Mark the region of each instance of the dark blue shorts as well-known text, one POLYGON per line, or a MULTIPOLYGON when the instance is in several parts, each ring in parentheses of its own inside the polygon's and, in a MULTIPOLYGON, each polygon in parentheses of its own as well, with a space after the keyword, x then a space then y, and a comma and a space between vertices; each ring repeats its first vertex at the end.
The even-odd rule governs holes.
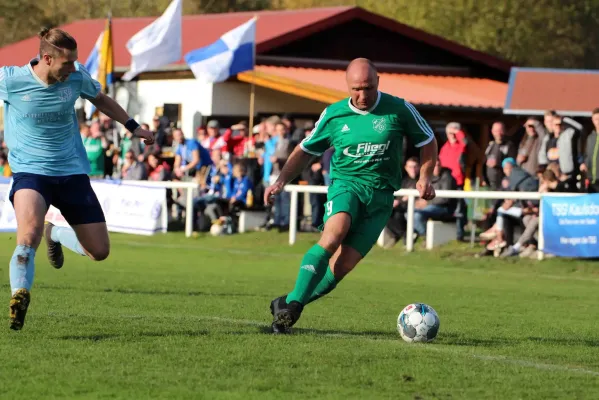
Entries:
POLYGON ((14 197, 16 192, 21 189, 31 189, 41 194, 45 201, 47 209, 52 205, 59 209, 67 222, 71 225, 76 225, 105 222, 105 216, 96 195, 91 186, 90 180, 87 175, 76 175, 56 177, 25 173, 15 173, 13 176, 13 183, 9 198, 14 207, 14 197))

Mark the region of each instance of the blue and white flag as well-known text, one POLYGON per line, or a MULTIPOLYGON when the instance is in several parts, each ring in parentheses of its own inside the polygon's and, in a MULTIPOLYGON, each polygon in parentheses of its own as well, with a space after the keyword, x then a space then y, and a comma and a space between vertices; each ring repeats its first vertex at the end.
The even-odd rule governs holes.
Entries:
POLYGON ((142 72, 156 70, 170 64, 177 62, 181 59, 182 51, 182 0, 173 0, 163 14, 152 23, 134 35, 127 43, 127 48, 131 56, 131 65, 130 70, 125 73, 122 78, 123 81, 129 81, 142 72))
POLYGON ((205 47, 194 50, 185 55, 185 59, 187 63, 197 79, 207 83, 223 82, 232 76, 238 73, 254 69, 255 61, 255 46, 256 24, 257 18, 254 18, 238 27, 222 35, 220 39, 213 43, 205 47))

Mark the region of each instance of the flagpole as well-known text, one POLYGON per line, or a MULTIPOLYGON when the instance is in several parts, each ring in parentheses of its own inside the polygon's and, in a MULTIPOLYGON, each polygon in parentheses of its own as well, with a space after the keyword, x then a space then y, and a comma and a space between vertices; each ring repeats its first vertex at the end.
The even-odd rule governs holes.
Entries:
MULTIPOLYGON (((115 70, 114 65, 115 60, 114 57, 114 48, 112 44, 114 43, 114 38, 112 28, 112 6, 113 0, 111 2, 111 7, 108 13, 109 26, 110 34, 110 39, 112 43, 110 46, 112 64, 112 68, 111 73, 112 75, 109 92, 112 94, 112 98, 116 101, 116 80, 114 70, 115 70)), ((120 139, 119 132, 118 128, 113 130, 113 142, 115 147, 119 149, 120 139)))
MULTIPOLYGON (((250 142, 253 138, 254 133, 253 130, 254 126, 255 104, 255 85, 253 79, 250 86, 250 95, 249 122, 249 126, 250 142)), ((253 54, 253 70, 255 70, 256 62, 256 42, 254 39, 253 54)), ((254 17, 257 21, 258 17, 255 13, 254 17)), ((257 27, 257 22, 255 26, 257 27)))

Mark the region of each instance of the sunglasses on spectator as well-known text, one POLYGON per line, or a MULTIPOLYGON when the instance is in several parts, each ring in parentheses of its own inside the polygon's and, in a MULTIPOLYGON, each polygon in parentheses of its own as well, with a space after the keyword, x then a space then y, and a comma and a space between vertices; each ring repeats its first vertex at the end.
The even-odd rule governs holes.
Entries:
POLYGON ((533 128, 536 126, 532 125, 526 125, 527 128, 533 128))

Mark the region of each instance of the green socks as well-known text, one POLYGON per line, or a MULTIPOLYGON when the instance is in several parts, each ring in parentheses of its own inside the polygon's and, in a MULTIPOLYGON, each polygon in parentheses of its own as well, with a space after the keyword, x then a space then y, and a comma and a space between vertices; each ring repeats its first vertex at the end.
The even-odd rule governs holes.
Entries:
POLYGON ((307 304, 308 304, 322 297, 331 292, 335 288, 338 283, 333 273, 329 267, 326 272, 324 277, 319 283, 314 291, 308 300, 307 304))
MULTIPOLYGON (((304 255, 296 282, 294 290, 287 295, 286 302, 289 303, 293 301, 297 301, 303 305, 307 304, 313 296, 313 294, 329 270, 329 261, 332 255, 320 245, 316 244, 304 255)), ((321 296, 325 294, 324 292, 321 296)))

